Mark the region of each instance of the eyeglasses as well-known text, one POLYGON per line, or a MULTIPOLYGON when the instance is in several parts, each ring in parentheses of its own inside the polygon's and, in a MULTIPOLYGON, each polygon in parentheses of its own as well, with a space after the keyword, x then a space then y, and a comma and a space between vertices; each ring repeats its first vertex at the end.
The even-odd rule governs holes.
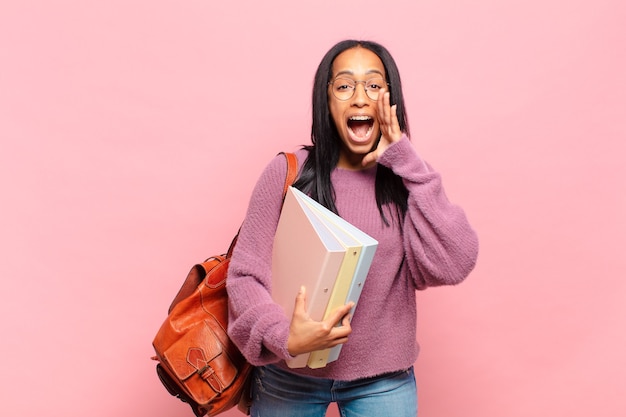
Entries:
POLYGON ((348 78, 337 78, 329 83, 331 87, 334 96, 338 99, 343 101, 348 100, 353 97, 357 84, 363 83, 366 94, 371 100, 375 101, 377 100, 381 89, 387 87, 388 85, 383 78, 378 77, 363 81, 359 81, 348 78))

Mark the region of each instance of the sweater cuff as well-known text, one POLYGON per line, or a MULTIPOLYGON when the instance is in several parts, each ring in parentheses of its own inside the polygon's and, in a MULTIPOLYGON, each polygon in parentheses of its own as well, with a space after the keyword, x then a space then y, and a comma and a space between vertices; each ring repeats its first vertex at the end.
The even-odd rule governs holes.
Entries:
POLYGON ((400 140, 391 144, 378 158, 378 163, 388 168, 392 169, 393 172, 402 177, 409 173, 413 174, 428 173, 430 170, 428 166, 419 156, 406 134, 403 134, 400 140))
POLYGON ((288 350, 288 346, 289 328, 287 328, 286 331, 281 331, 278 337, 274 346, 275 352, 280 359, 287 360, 295 358, 290 354, 288 350))

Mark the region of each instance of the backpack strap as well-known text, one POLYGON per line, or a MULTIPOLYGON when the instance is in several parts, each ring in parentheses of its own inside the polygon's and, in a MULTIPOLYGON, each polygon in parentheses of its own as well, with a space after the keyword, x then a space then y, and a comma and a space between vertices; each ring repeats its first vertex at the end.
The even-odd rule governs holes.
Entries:
MULTIPOLYGON (((287 169, 283 191, 282 197, 283 202, 289 187, 294 183, 297 177, 298 170, 297 163, 298 162, 295 153, 280 152, 279 154, 281 154, 285 156, 287 164, 287 169)), ((229 259, 231 256, 238 237, 239 231, 238 231, 236 236, 233 239, 225 256, 229 259)))
POLYGON ((286 157, 287 163, 287 172, 283 192, 283 200, 285 197, 289 186, 291 186, 295 182, 297 175, 297 159, 295 153, 290 153, 280 152, 286 157))

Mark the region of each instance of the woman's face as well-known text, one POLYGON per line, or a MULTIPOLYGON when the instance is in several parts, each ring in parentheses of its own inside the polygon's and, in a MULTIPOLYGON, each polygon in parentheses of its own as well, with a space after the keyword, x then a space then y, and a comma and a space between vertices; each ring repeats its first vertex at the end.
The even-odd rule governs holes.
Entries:
POLYGON ((364 156, 376 147, 380 132, 377 114, 376 97, 379 89, 386 86, 385 82, 386 78, 384 66, 379 57, 370 50, 360 47, 345 50, 335 58, 332 68, 332 74, 331 83, 328 88, 328 100, 330 112, 342 143, 338 165, 342 168, 355 169, 362 169, 361 161, 364 156), (350 98, 351 86, 355 86, 353 94, 350 98))

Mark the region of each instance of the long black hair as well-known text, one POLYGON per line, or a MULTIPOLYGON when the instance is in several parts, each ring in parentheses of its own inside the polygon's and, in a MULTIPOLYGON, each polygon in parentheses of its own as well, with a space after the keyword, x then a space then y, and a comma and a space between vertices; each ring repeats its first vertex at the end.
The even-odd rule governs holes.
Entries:
MULTIPOLYGON (((312 99, 312 114, 311 145, 303 147, 309 151, 308 157, 294 186, 336 213, 334 191, 330 179, 331 172, 336 166, 339 160, 341 141, 331 116, 328 104, 328 84, 331 80, 333 62, 338 55, 349 49, 360 47, 370 50, 380 58, 384 66, 389 86, 390 102, 397 105, 397 116, 401 131, 409 135, 409 130, 399 72, 396 63, 386 48, 376 42, 353 40, 344 40, 333 46, 324 56, 317 69, 314 80, 312 99)), ((407 210, 407 200, 408 192, 401 179, 388 168, 378 164, 375 185, 376 202, 383 222, 389 226, 389 221, 383 209, 386 205, 393 205, 396 219, 401 223, 407 210)))

